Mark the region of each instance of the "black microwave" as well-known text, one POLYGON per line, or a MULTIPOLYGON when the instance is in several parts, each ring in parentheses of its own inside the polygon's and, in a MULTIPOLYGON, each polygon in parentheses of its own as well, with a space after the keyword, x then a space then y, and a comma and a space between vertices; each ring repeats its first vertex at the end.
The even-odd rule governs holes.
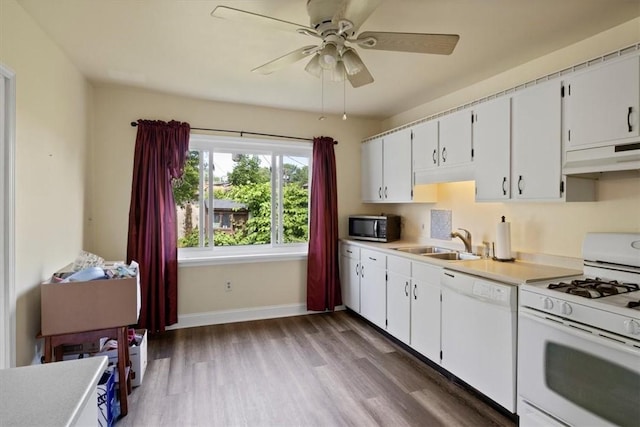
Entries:
POLYGON ((389 242, 400 239, 401 221, 401 217, 396 215, 391 214, 383 215, 378 216, 370 215, 353 215, 349 217, 349 237, 353 239, 381 242, 389 242))

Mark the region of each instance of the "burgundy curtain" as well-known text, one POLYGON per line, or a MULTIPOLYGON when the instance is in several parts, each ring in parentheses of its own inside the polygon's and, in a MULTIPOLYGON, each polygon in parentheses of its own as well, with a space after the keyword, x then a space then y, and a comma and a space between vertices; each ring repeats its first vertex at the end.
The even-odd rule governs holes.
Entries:
POLYGON ((172 189, 172 180, 182 175, 188 149, 190 128, 188 123, 139 120, 135 149, 129 220, 127 255, 128 262, 134 260, 140 264, 141 310, 138 325, 152 332, 164 331, 167 326, 177 322, 177 240, 176 211, 172 189))
POLYGON ((307 309, 317 311, 334 310, 335 306, 342 304, 339 275, 337 186, 334 147, 334 139, 327 137, 314 137, 312 166, 311 203, 307 277, 307 309))

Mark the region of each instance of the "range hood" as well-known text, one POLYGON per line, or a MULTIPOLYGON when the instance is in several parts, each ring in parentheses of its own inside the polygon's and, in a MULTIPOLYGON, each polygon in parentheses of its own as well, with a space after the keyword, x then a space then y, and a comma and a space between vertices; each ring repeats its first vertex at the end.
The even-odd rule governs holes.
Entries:
POLYGON ((563 174, 568 175, 603 172, 633 170, 640 169, 640 142, 629 143, 589 148, 569 150, 565 151, 565 159, 563 167, 563 174))

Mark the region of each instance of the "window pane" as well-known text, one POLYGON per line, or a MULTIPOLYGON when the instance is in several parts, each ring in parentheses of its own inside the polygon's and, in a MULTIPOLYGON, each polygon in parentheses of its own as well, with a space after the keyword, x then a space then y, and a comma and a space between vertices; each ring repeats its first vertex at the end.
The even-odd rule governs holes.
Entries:
POLYGON ((308 217, 309 195, 309 162, 307 157, 303 157, 283 156, 283 243, 299 243, 308 241, 308 217))
POLYGON ((239 140, 208 140, 192 136, 192 149, 189 153, 183 177, 174 182, 174 195, 177 207, 179 248, 245 247, 255 245, 276 245, 308 242, 309 170, 311 150, 290 144, 270 142, 266 144, 239 140))
POLYGON ((216 153, 214 155, 214 179, 216 183, 214 193, 214 211, 219 219, 214 230, 214 246, 229 246, 267 244, 271 243, 271 156, 247 153, 216 153))
POLYGON ((190 151, 185 166, 183 176, 178 180, 174 181, 173 186, 174 197, 177 209, 178 243, 179 248, 199 246, 199 194, 200 178, 199 167, 201 155, 200 151, 190 151))

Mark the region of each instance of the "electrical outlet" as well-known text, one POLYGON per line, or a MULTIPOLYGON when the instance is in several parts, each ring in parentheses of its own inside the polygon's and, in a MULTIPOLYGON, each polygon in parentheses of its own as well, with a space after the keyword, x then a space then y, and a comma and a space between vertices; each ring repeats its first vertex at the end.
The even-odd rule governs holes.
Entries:
POLYGON ((225 284, 225 290, 226 292, 230 292, 232 289, 232 285, 231 281, 226 281, 225 284))

